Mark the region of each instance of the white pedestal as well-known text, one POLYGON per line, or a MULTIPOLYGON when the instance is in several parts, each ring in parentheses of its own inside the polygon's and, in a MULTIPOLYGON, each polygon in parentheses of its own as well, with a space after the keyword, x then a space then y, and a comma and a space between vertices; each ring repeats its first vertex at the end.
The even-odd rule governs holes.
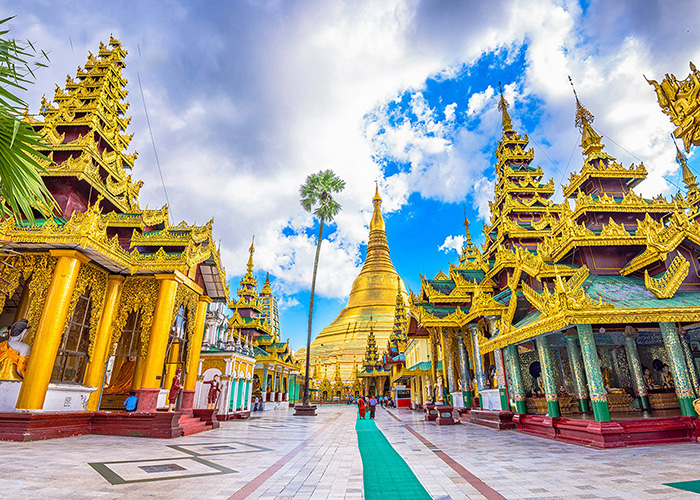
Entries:
MULTIPOLYGON (((89 397, 97 388, 83 385, 50 383, 46 395, 43 407, 43 411, 59 412, 68 412, 87 411, 87 406, 89 397)), ((0 381, 0 411, 16 411, 16 404, 22 381, 0 381)))
POLYGON ((157 400, 157 409, 166 409, 169 407, 168 398, 169 390, 167 389, 160 389, 160 391, 157 400))
POLYGON ((461 391, 451 392, 452 401, 454 409, 455 408, 463 408, 465 407, 463 395, 461 391))
POLYGON ((500 394, 499 389, 489 389, 487 390, 483 390, 479 392, 481 398, 482 408, 486 410, 502 411, 501 405, 500 394))

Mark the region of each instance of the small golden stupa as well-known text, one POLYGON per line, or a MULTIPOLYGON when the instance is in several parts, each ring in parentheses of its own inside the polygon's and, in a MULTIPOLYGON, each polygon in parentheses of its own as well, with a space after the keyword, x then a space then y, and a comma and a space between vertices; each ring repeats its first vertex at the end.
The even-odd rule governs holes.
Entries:
POLYGON ((332 370, 338 360, 341 377, 346 382, 351 382, 355 358, 362 359, 365 353, 367 340, 372 323, 377 345, 384 347, 394 328, 394 316, 397 298, 397 285, 404 299, 407 300, 404 284, 396 271, 390 258, 384 222, 381 212, 381 198, 377 187, 373 200, 374 210, 370 225, 369 239, 366 251, 366 259, 360 273, 354 281, 347 304, 334 321, 323 330, 311 344, 311 366, 317 363, 332 370))

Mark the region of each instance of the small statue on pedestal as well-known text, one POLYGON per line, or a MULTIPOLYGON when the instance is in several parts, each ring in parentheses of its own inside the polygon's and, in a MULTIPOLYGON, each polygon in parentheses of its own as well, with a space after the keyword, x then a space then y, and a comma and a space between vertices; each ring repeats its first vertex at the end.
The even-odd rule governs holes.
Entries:
POLYGON ((439 397, 441 401, 444 401, 443 386, 443 381, 442 376, 438 376, 437 381, 435 385, 435 399, 437 400, 439 397))
POLYGON ((212 380, 208 381, 204 381, 204 384, 209 384, 210 386, 208 393, 207 400, 207 408, 210 409, 216 408, 216 404, 218 400, 221 389, 221 385, 219 381, 219 375, 215 374, 212 380))
POLYGON ((169 408, 168 409, 169 412, 173 412, 181 389, 181 375, 182 369, 178 367, 173 378, 171 388, 168 395, 169 408))
POLYGON ((0 380, 23 380, 29 356, 31 351, 31 347, 23 341, 29 330, 28 320, 21 319, 10 326, 9 339, 0 343, 0 380))

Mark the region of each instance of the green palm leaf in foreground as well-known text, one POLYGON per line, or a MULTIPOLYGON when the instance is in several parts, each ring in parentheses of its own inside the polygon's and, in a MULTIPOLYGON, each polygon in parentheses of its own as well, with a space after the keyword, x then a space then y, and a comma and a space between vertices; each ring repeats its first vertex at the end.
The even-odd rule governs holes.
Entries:
MULTIPOLYGON (((26 85, 31 84, 34 78, 32 67, 46 67, 43 63, 37 61, 30 63, 35 51, 30 42, 25 45, 7 37, 9 30, 0 30, 0 196, 4 203, 0 203, 0 216, 4 217, 12 216, 17 220, 22 220, 22 215, 34 223, 34 209, 47 218, 51 216, 56 205, 55 201, 42 180, 40 172, 44 170, 39 161, 49 161, 46 156, 37 152, 37 148, 47 149, 40 134, 21 118, 22 110, 26 108, 26 104, 15 92, 26 90, 26 85)), ((0 19, 1 25, 13 18, 0 19)), ((42 58, 47 59, 46 55, 42 50, 42 58)))
POLYGON ((309 383, 310 349, 313 311, 315 288, 319 258, 322 240, 324 224, 332 221, 341 209, 340 204, 334 200, 332 195, 343 190, 345 186, 345 182, 335 175, 332 170, 326 170, 308 176, 299 191, 301 196, 300 203, 304 210, 313 214, 319 219, 320 225, 313 269, 308 323, 308 327, 303 402, 304 407, 309 405, 309 383))

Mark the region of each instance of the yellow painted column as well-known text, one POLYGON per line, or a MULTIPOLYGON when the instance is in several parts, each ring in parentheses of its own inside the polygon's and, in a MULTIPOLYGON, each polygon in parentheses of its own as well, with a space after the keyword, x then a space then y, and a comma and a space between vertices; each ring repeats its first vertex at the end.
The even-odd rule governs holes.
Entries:
POLYGON ((158 297, 155 308, 143 374, 138 396, 138 411, 152 412, 156 410, 158 394, 161 386, 162 373, 170 330, 172 326, 173 307, 177 291, 178 283, 175 275, 155 275, 160 282, 158 297))
POLYGON ((14 318, 13 323, 19 321, 20 319, 27 318, 29 308, 30 300, 30 292, 29 288, 30 280, 26 280, 24 286, 16 312, 14 318))
POLYGON ((104 304, 102 315, 94 342, 92 355, 86 369, 84 380, 84 384, 88 386, 99 388, 91 394, 88 403, 88 411, 97 411, 104 378, 104 374, 112 336, 112 326, 119 304, 124 281, 125 277, 118 275, 110 275, 107 282, 104 304))
POLYGON ((132 380, 131 390, 135 391, 141 388, 142 381, 145 365, 145 356, 138 356, 136 362, 133 375, 132 380))
POLYGON ((195 328, 193 336, 189 344, 189 357, 183 389, 183 396, 181 402, 181 409, 189 409, 193 407, 193 403, 196 386, 202 343, 204 334, 206 315, 208 304, 213 301, 207 296, 200 296, 197 308, 195 320, 195 328))
POLYGON ((442 386, 443 394, 438 395, 447 405, 448 401, 448 397, 445 395, 449 393, 448 386, 449 388, 448 373, 448 362, 449 362, 447 354, 448 352, 448 347, 446 346, 444 332, 442 327, 438 327, 439 331, 439 335, 441 347, 442 361, 442 377, 443 381, 442 386))
POLYGON ((35 334, 24 380, 18 396, 16 408, 42 410, 57 352, 65 326, 68 311, 81 263, 89 262, 89 258, 74 250, 52 250, 51 255, 58 258, 37 330, 35 334))

